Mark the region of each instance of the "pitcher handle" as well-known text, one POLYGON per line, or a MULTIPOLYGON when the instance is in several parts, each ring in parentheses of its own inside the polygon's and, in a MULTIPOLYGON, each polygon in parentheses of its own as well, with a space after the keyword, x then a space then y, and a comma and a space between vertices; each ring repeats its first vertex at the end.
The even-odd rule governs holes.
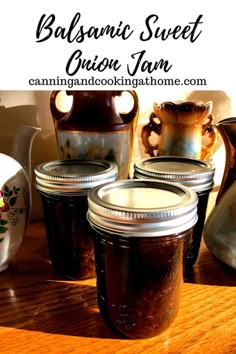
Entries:
POLYGON ((59 120, 65 117, 65 115, 69 112, 62 112, 59 110, 58 109, 56 105, 56 101, 57 95, 62 91, 58 90, 56 90, 52 92, 50 98, 50 107, 53 118, 56 118, 54 119, 59 120))
POLYGON ((159 150, 159 144, 152 145, 149 140, 149 138, 152 132, 154 132, 158 135, 160 136, 161 135, 161 131, 162 123, 156 123, 154 120, 154 118, 158 118, 156 114, 153 111, 150 115, 149 119, 149 123, 143 126, 141 133, 141 137, 142 143, 145 149, 145 153, 147 153, 152 157, 154 157, 154 150, 159 150))
POLYGON ((123 92, 128 92, 133 97, 134 103, 133 107, 130 112, 124 113, 119 113, 122 118, 126 124, 132 121, 135 116, 138 112, 139 108, 139 101, 137 93, 133 90, 126 90, 123 92))
POLYGON ((202 147, 201 155, 201 159, 203 160, 206 159, 207 156, 211 154, 213 149, 216 144, 218 136, 218 134, 217 130, 212 123, 212 122, 214 118, 212 114, 209 114, 208 118, 207 116, 207 120, 202 126, 202 136, 208 136, 209 140, 209 143, 206 145, 202 147))

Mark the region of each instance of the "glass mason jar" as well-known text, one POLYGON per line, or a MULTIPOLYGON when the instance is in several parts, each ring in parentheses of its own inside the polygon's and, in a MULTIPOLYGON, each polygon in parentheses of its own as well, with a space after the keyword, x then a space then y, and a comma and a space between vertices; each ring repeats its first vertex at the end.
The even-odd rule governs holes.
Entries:
POLYGON ((100 312, 107 323, 115 330, 129 338, 145 338, 155 336, 167 328, 173 321, 177 315, 183 278, 183 261, 184 247, 186 239, 191 238, 192 229, 197 219, 197 197, 196 193, 182 186, 162 182, 139 180, 122 180, 96 187, 89 192, 88 199, 89 207, 87 217, 94 231, 95 247, 95 258, 97 282, 97 295, 100 312))
POLYGON ((107 161, 73 160, 57 160, 43 163, 37 166, 35 170, 36 178, 36 187, 40 193, 43 207, 47 238, 48 242, 50 258, 55 271, 65 278, 74 279, 85 279, 95 276, 94 254, 93 239, 90 226, 86 219, 86 215, 88 207, 87 198, 88 191, 92 188, 107 181, 113 181, 117 178, 118 170, 116 165, 107 161))
POLYGON ((190 158, 169 156, 167 157, 159 157, 143 159, 134 163, 134 178, 139 178, 152 179, 178 183, 190 188, 196 192, 198 196, 198 220, 194 228, 192 240, 189 246, 186 247, 187 249, 185 265, 185 275, 187 275, 191 270, 197 259, 199 251, 204 226, 209 195, 214 185, 214 175, 215 169, 211 164, 204 161, 190 158))

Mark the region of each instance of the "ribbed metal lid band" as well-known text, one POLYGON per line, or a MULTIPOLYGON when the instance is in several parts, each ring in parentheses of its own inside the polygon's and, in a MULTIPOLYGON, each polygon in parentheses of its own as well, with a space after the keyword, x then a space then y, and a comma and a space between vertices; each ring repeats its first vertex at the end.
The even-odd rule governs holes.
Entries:
POLYGON ((180 183, 187 186, 192 188, 194 191, 199 192, 207 190, 213 188, 214 184, 214 177, 215 169, 213 165, 207 162, 195 159, 181 157, 160 156, 154 157, 142 159, 134 163, 134 178, 141 178, 154 179, 172 182, 180 183))
POLYGON ((107 183, 90 191, 88 197, 88 220, 94 227, 107 232, 125 236, 164 236, 181 232, 190 228, 197 222, 197 207, 198 199, 196 193, 185 187, 171 183, 142 180, 124 180, 107 184, 107 183), (150 201, 150 207, 148 207, 148 199, 144 204, 145 194, 145 189, 145 185, 150 195, 150 190, 153 190, 154 198, 159 195, 159 190, 165 193, 160 193, 161 197, 166 195, 167 199, 164 203, 157 199, 156 201, 150 201), (141 193, 143 193, 143 200, 137 200, 137 206, 135 206, 135 202, 132 198, 136 194, 132 194, 132 190, 142 187, 141 193), (123 196, 128 199, 124 202, 116 200, 117 192, 119 189, 123 196))
POLYGON ((36 187, 40 190, 46 193, 60 194, 69 193, 75 193, 80 194, 80 191, 84 190, 88 190, 107 181, 114 181, 118 175, 118 167, 113 163, 107 161, 93 160, 56 160, 43 163, 37 166, 35 170, 36 180, 36 187))

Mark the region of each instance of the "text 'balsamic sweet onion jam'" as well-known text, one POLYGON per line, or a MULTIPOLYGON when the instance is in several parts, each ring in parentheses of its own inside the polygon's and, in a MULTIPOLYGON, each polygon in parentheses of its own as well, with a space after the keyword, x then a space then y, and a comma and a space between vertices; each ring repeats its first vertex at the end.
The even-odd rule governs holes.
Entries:
POLYGON ((43 163, 36 167, 35 171, 36 177, 36 186, 41 196, 44 213, 44 218, 49 249, 49 253, 54 270, 62 276, 69 279, 83 279, 90 278, 95 276, 93 236, 86 215, 88 207, 87 199, 88 191, 92 188, 107 181, 114 181, 117 177, 118 173, 118 169, 116 165, 107 161, 85 160, 58 160, 43 163))
POLYGON ((195 192, 185 187, 169 183, 143 180, 121 180, 93 188, 88 195, 88 219, 94 231, 98 305, 102 316, 111 327, 129 338, 145 338, 155 336, 167 328, 173 321, 177 314, 180 300, 180 295, 183 278, 183 259, 186 240, 191 238, 193 227, 197 220, 197 196, 195 192))

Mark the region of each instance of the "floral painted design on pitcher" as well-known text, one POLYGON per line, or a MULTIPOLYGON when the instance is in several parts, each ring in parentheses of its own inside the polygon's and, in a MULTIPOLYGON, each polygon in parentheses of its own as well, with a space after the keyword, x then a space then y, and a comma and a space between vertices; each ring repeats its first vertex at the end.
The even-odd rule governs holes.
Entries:
POLYGON ((130 147, 131 141, 129 132, 112 133, 92 132, 87 133, 85 132, 74 132, 58 131, 57 135, 57 139, 60 149, 60 159, 81 159, 85 160, 89 159, 96 160, 105 160, 116 163, 119 168, 119 178, 125 178, 128 174, 128 170, 129 166, 127 162, 130 158, 130 147))
POLYGON ((212 102, 202 103, 204 102, 182 102, 178 103, 168 102, 164 102, 159 105, 154 102, 154 109, 149 118, 149 123, 144 126, 141 133, 142 141, 145 148, 145 152, 152 156, 180 156, 205 160, 211 154, 217 141, 217 131, 213 125, 213 115, 211 114, 212 108, 212 102), (154 144, 149 141, 152 133, 157 134, 158 138, 154 144))
MULTIPOLYGON (((25 211, 26 210, 22 207, 16 207, 17 197, 18 199, 18 193, 19 193, 21 189, 15 186, 14 185, 12 189, 8 188, 10 187, 6 185, 4 187, 4 191, 0 191, 0 234, 5 234, 8 230, 8 224, 15 226, 20 222, 21 216, 25 211)), ((0 242, 2 242, 4 238, 0 237, 0 242)))
POLYGON ((8 268, 21 244, 28 224, 31 206, 30 187, 28 176, 22 166, 14 159, 4 154, 0 154, 0 164, 1 168, 0 183, 0 272, 8 268))

